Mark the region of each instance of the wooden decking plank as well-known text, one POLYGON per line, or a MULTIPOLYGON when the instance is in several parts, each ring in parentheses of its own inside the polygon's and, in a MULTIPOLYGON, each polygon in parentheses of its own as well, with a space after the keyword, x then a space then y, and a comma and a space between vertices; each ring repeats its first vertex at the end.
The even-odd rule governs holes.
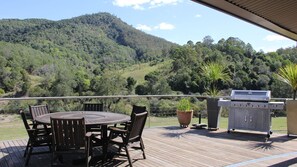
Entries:
POLYGON ((4 148, 3 146, 4 149, 3 149, 6 155, 5 158, 6 156, 7 165, 10 167, 10 166, 14 166, 14 161, 16 161, 14 157, 12 155, 13 152, 12 151, 9 147, 9 144, 8 146, 7 141, 4 141, 3 144, 4 148))
POLYGON ((7 158, 8 158, 6 153, 3 151, 5 151, 4 147, 5 147, 3 143, 1 141, 0 144, 0 166, 3 167, 1 166, 6 167, 8 167, 7 158))
POLYGON ((12 161, 14 165, 15 166, 19 166, 19 159, 17 155, 17 153, 14 149, 15 146, 12 144, 10 140, 9 140, 5 142, 5 144, 9 151, 9 155, 12 159, 12 161))
POLYGON ((168 165, 173 166, 177 166, 182 165, 189 166, 189 164, 187 164, 188 163, 192 164, 196 164, 198 166, 206 166, 206 164, 202 164, 202 163, 196 161, 194 162, 189 161, 186 163, 185 162, 181 162, 181 161, 185 161, 179 157, 177 160, 176 155, 178 151, 178 154, 183 154, 183 152, 178 150, 174 150, 177 152, 170 153, 170 151, 164 151, 164 149, 157 149, 148 147, 149 153, 148 152, 149 157, 151 157, 155 159, 159 159, 160 163, 162 162, 162 165, 160 166, 166 166, 168 165), (161 155, 163 156, 160 156, 161 155))
MULTIPOLYGON (((183 143, 183 145, 179 144, 178 148, 179 147, 181 146, 184 149, 188 150, 192 150, 192 154, 199 153, 198 155, 201 156, 208 155, 202 158, 203 159, 209 159, 210 161, 214 159, 216 160, 218 156, 219 158, 223 156, 219 155, 226 152, 221 150, 222 149, 216 149, 218 148, 210 147, 213 145, 206 143, 207 144, 202 144, 202 146, 197 144, 189 143, 188 141, 192 142, 194 140, 187 140, 183 141, 174 141, 171 143, 183 143), (215 157, 211 159, 208 158, 211 157, 215 157), (202 148, 200 147, 206 147, 204 148, 200 149, 202 148), (212 154, 214 155, 211 155, 212 154)), ((158 140, 164 142, 166 142, 165 139, 158 137, 157 141, 158 140)), ((200 143, 203 141, 199 138, 201 140, 197 141, 194 142, 198 143, 200 143)), ((208 138, 206 142, 209 142, 208 138)), ((246 153, 244 152, 243 154, 245 155, 246 153)), ((235 154, 236 156, 238 155, 236 154, 235 154)), ((228 148, 227 146, 226 148, 228 148)))
POLYGON ((17 146, 18 144, 18 147, 16 147, 18 152, 19 152, 20 159, 18 160, 22 163, 20 164, 25 164, 25 160, 24 153, 27 143, 28 140, 26 139, 17 139, 19 140, 14 140, 14 142, 17 146))
MULTIPOLYGON (((236 160, 237 159, 253 158, 257 158, 259 156, 265 156, 268 154, 262 154, 258 152, 255 152, 253 155, 256 157, 251 157, 246 155, 246 148, 241 148, 243 147, 237 148, 239 147, 232 145, 234 144, 223 144, 222 140, 218 141, 213 141, 213 140, 208 138, 203 140, 200 139, 202 138, 199 138, 200 140, 196 142, 199 143, 198 147, 196 148, 197 150, 198 151, 202 149, 205 151, 203 152, 207 152, 207 154, 212 156, 219 155, 219 157, 228 158, 226 159, 230 161, 232 159, 236 160)), ((197 137, 189 136, 192 137, 191 139, 186 141, 191 147, 195 147, 195 143, 193 146, 192 142, 194 138, 198 138, 197 137)))
MULTIPOLYGON (((204 166, 213 166, 214 164, 218 164, 225 163, 221 161, 221 160, 206 156, 202 154, 200 154, 196 156, 194 156, 194 161, 192 157, 194 153, 186 149, 177 147, 175 144, 169 144, 162 141, 150 139, 146 139, 146 140, 150 140, 150 144, 153 143, 157 144, 158 146, 158 151, 157 149, 158 154, 160 154, 166 158, 163 159, 169 159, 167 160, 171 161, 176 159, 187 160, 187 162, 179 161, 176 162, 177 165, 185 165, 185 167, 187 163, 194 164, 192 163, 197 163, 204 166), (203 163, 203 161, 211 161, 211 163, 203 163)), ((181 142, 183 141, 179 141, 177 142, 181 142)), ((152 148, 150 149, 154 149, 156 148, 152 148)))
MULTIPOLYGON (((199 130, 172 128, 149 128, 151 129, 144 129, 143 138, 145 146, 145 151, 147 159, 143 159, 141 151, 130 151, 131 157, 133 162, 133 166, 140 167, 168 166, 173 167, 190 166, 226 166, 234 164, 245 164, 244 166, 262 167, 263 166, 272 166, 278 164, 280 166, 297 165, 297 138, 287 138, 283 135, 276 134, 270 138, 270 142, 265 143, 263 139, 262 140, 263 135, 259 135, 235 133, 228 134, 224 131, 219 131, 215 132, 204 130, 199 130)), ((23 166, 24 160, 23 155, 27 139, 19 139, 21 140, 5 141, 0 141, 0 167, 14 167, 23 166)), ((41 154, 39 155, 33 155, 30 160, 29 167, 35 167, 37 166, 50 167, 50 154, 41 154)), ((107 166, 126 166, 129 164, 126 157, 122 157, 116 162, 111 161, 103 164, 107 166)), ((38 151, 48 149, 49 148, 37 148, 38 151)))
POLYGON ((14 161, 15 166, 22 166, 23 163, 19 160, 22 159, 22 157, 20 153, 17 148, 17 147, 21 147, 17 145, 14 145, 16 144, 12 141, 7 141, 7 143, 9 146, 13 153, 13 158, 17 159, 14 161))

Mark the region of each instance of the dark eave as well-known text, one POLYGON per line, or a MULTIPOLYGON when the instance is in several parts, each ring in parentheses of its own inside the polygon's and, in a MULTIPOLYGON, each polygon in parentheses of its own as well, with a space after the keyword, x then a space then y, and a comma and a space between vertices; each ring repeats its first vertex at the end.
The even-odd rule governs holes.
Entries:
POLYGON ((297 41, 297 0, 193 0, 193 1, 207 6, 226 13, 259 26, 279 34, 287 37, 293 40, 297 41))

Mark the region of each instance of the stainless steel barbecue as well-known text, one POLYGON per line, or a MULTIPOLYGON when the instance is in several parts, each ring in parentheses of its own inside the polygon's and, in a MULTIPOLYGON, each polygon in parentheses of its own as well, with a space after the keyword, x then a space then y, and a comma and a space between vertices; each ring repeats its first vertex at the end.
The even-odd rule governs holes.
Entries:
POLYGON ((228 134, 232 130, 238 129, 243 130, 250 130, 263 132, 267 132, 268 139, 272 133, 271 128, 271 110, 276 109, 283 109, 285 103, 281 102, 270 102, 271 95, 271 91, 257 90, 232 90, 230 100, 219 100, 218 105, 224 107, 229 107, 228 130, 228 134))

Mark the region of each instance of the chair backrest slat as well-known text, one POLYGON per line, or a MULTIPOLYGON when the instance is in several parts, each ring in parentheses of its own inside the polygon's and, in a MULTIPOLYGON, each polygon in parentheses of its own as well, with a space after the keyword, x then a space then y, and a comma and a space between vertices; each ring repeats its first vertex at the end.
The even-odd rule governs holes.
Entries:
POLYGON ((51 118, 51 122, 53 138, 53 143, 56 151, 57 150, 62 150, 66 151, 69 150, 78 149, 85 146, 85 139, 84 137, 86 133, 85 122, 84 118, 71 119, 55 118, 51 118))
POLYGON ((48 107, 48 105, 40 105, 32 106, 34 105, 29 105, 29 110, 32 117, 33 121, 35 121, 37 116, 38 116, 50 113, 48 107))
POLYGON ((103 111, 103 104, 101 103, 84 103, 84 111, 103 111))
POLYGON ((132 115, 131 122, 131 126, 129 126, 127 138, 127 142, 135 140, 139 140, 141 137, 146 121, 148 113, 149 112, 145 112, 141 113, 132 115))

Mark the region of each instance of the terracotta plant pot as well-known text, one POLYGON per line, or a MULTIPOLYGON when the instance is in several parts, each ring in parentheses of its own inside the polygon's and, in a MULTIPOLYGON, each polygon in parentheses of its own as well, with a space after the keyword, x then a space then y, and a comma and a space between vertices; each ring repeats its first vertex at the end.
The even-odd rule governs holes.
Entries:
POLYGON ((193 110, 187 111, 177 111, 179 110, 176 111, 177 113, 178 120, 180 124, 180 127, 184 127, 184 128, 188 127, 188 126, 191 122, 191 120, 193 116, 193 110))

